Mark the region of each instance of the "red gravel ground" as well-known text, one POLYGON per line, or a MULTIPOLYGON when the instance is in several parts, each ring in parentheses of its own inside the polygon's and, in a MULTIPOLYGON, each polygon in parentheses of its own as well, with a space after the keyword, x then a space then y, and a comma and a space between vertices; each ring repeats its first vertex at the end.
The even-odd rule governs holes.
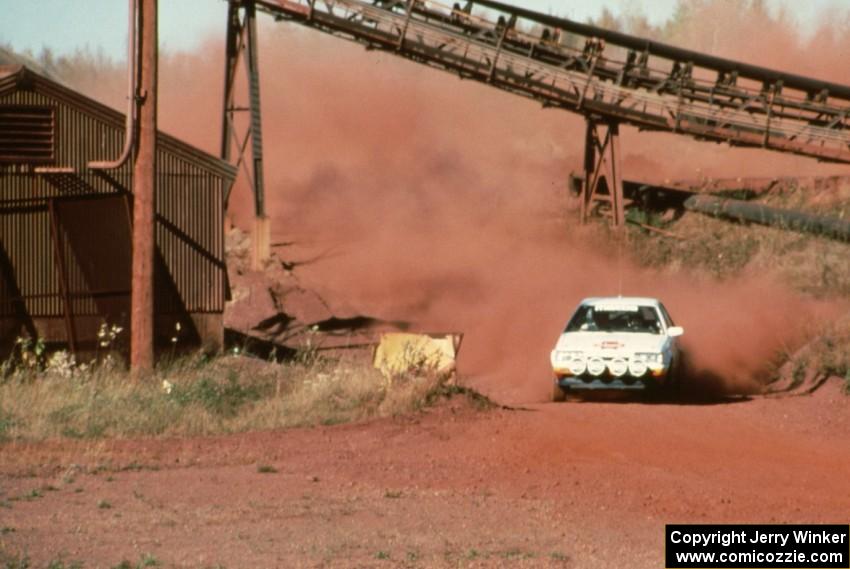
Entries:
POLYGON ((113 567, 126 559, 135 567, 145 555, 166 567, 643 567, 662 568, 664 523, 848 522, 850 502, 850 399, 841 393, 841 382, 833 380, 813 395, 704 404, 644 403, 636 400, 573 402, 481 411, 459 396, 420 414, 359 424, 192 439, 147 439, 91 442, 69 441, 0 445, 0 550, 7 555, 28 555, 33 567, 44 567, 52 560, 79 561, 86 567, 113 567))

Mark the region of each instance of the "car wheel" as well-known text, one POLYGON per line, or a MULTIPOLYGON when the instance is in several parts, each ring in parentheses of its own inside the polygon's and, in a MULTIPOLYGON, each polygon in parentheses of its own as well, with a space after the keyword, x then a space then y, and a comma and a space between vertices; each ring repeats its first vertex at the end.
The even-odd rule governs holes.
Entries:
POLYGON ((683 368, 683 362, 681 357, 676 359, 671 367, 670 374, 668 378, 667 389, 666 391, 672 396, 678 396, 682 390, 683 368))
POLYGON ((645 389, 643 393, 644 398, 650 401, 656 400, 660 398, 662 394, 662 388, 666 387, 667 383, 663 386, 656 380, 654 378, 650 378, 645 381, 645 389))
POLYGON ((681 384, 681 376, 679 372, 678 367, 674 364, 670 371, 667 382, 667 387, 668 391, 674 392, 678 390, 681 384))
POLYGON ((552 402, 564 402, 566 399, 566 390, 556 383, 554 383, 552 393, 552 402))

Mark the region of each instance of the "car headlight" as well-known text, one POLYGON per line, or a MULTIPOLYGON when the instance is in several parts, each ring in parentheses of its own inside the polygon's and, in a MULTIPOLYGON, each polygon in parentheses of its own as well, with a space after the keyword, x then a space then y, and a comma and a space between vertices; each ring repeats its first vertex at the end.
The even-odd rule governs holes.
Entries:
POLYGON ((563 362, 563 363, 571 361, 575 359, 583 359, 583 352, 579 351, 567 351, 557 350, 555 356, 556 362, 563 362))
POLYGON ((648 364, 659 364, 663 363, 663 354, 654 352, 648 352, 644 353, 635 353, 634 356, 635 360, 644 362, 648 364))

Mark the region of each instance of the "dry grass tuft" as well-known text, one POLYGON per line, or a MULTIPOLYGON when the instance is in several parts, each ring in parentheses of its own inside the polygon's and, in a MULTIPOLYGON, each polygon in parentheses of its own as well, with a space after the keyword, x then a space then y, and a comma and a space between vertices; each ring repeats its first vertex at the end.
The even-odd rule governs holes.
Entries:
POLYGON ((55 373, 51 368, 19 370, 0 380, 0 439, 29 441, 56 438, 88 438, 171 435, 204 435, 322 424, 327 425, 402 414, 418 410, 434 401, 444 389, 444 378, 433 374, 403 377, 390 383, 373 368, 362 363, 321 359, 280 364, 240 356, 228 355, 209 360, 202 356, 188 357, 161 367, 147 379, 132 381, 124 370, 99 366, 71 373, 55 373))
POLYGON ((835 376, 844 378, 846 382, 845 389, 850 395, 850 314, 843 318, 828 325, 809 346, 809 359, 817 365, 820 372, 825 376, 835 376))
POLYGON ((630 226, 630 240, 633 256, 638 263, 673 273, 682 271, 697 272, 721 279, 732 278, 746 270, 756 273, 770 273, 795 290, 818 297, 850 297, 850 263, 845 262, 850 252, 850 244, 776 228, 732 223, 695 213, 687 213, 670 229, 685 238, 675 239, 648 233, 630 226))
MULTIPOLYGON (((850 297, 850 244, 773 227, 736 223, 688 212, 672 225, 664 227, 684 238, 676 239, 629 227, 629 237, 633 258, 640 264, 673 274, 685 272, 722 280, 746 273, 771 275, 790 288, 810 297, 825 299, 845 299, 850 297)), ((832 323, 814 324, 815 328, 806 332, 814 339, 798 354, 784 354, 776 364, 777 369, 785 368, 792 387, 802 383, 809 376, 838 376, 846 379, 850 394, 850 314, 843 319, 832 323)), ((764 201, 776 206, 801 209, 843 217, 850 208, 846 200, 826 205, 809 204, 810 196, 793 188, 785 193, 769 196, 764 201)))

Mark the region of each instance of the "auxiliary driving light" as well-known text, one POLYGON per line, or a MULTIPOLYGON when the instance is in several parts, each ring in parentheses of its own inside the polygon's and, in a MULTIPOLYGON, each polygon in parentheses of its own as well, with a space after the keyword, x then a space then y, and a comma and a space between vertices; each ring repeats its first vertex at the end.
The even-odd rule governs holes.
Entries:
POLYGON ((632 376, 639 377, 645 374, 648 368, 646 363, 642 360, 632 360, 629 365, 629 371, 632 376))
POLYGON ((595 376, 599 376, 603 374, 606 368, 605 363, 603 359, 598 357, 594 357, 589 359, 587 363, 587 370, 591 375, 595 376))
POLYGON ((619 377, 623 375, 627 372, 628 368, 628 364, 624 359, 620 358, 616 358, 608 363, 608 368, 612 375, 619 377))
POLYGON ((583 374, 586 370, 587 366, 584 359, 580 358, 573 358, 568 364, 568 368, 571 373, 576 376, 583 374))

